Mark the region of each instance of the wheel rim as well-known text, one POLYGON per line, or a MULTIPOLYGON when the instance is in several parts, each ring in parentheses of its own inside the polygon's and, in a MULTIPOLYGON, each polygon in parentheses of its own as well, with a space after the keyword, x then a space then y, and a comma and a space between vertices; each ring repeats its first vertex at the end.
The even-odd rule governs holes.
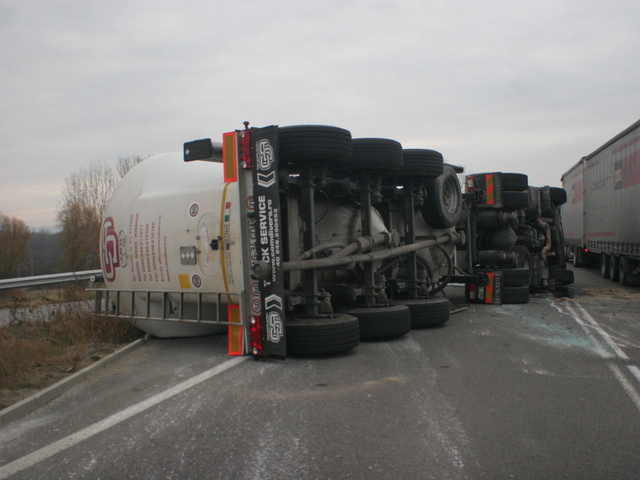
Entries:
POLYGON ((444 207, 447 212, 452 214, 456 212, 458 208, 458 204, 457 187, 454 183, 456 183, 449 177, 443 185, 442 190, 442 198, 444 207))

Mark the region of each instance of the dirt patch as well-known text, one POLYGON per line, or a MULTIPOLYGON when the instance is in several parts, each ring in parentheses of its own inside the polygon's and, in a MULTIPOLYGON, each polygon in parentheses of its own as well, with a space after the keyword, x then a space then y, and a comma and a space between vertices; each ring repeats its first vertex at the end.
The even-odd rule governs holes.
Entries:
POLYGON ((582 301, 595 300, 610 300, 633 301, 640 301, 640 290, 629 290, 618 288, 609 288, 587 287, 575 289, 574 298, 582 301))

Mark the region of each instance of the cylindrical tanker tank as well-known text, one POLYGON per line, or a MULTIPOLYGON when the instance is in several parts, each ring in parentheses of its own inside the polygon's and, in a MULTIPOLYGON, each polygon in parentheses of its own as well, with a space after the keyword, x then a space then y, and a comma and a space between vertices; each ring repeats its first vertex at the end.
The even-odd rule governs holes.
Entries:
MULTIPOLYGON (((101 260, 107 289, 122 291, 137 290, 134 314, 139 316, 146 307, 146 292, 151 292, 150 317, 179 318, 178 306, 180 293, 167 293, 169 301, 162 301, 164 292, 183 292, 182 318, 196 318, 198 292, 202 294, 200 319, 215 320, 217 316, 217 292, 233 292, 220 298, 222 303, 237 303, 242 289, 241 272, 242 264, 241 249, 232 247, 241 243, 237 183, 223 183, 223 164, 212 162, 183 162, 181 152, 152 156, 133 168, 118 184, 105 210, 101 238, 101 260)), ((137 327, 151 334, 162 337, 203 335, 225 331, 227 326, 192 323, 163 322, 143 319, 135 321, 137 327)), ((119 309, 126 309, 130 303, 123 301, 119 309)))

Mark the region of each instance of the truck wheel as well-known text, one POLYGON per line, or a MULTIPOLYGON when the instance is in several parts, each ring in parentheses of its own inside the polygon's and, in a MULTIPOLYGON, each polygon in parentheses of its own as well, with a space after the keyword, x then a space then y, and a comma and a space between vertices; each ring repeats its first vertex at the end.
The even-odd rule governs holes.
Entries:
MULTIPOLYGON (((599 259, 601 276, 602 278, 607 279, 610 277, 609 258, 609 256, 603 253, 599 255, 599 259)), ((574 259, 576 258, 574 255, 574 259)), ((574 263, 575 265, 575 260, 574 263)))
POLYGON ((523 191, 528 190, 528 177, 526 174, 516 173, 502 173, 503 191, 523 191))
POLYGON ((415 299, 399 300, 400 303, 407 306, 411 313, 411 328, 426 328, 440 326, 448 321, 450 316, 450 302, 445 298, 430 298, 428 299, 415 299))
POLYGON ((528 208, 529 204, 529 195, 528 191, 503 191, 503 209, 524 209, 528 208))
POLYGON ((523 304, 529 302, 529 286, 524 287, 523 286, 519 287, 503 287, 502 302, 504 304, 523 304))
POLYGON ((286 329, 287 353, 293 356, 306 356, 330 354, 350 350, 358 345, 360 336, 358 318, 343 314, 337 314, 330 318, 309 319, 305 318, 295 318, 286 321, 286 329))
POLYGON ((619 282, 619 262, 618 258, 614 255, 610 255, 609 258, 609 269, 610 279, 614 282, 619 282))
POLYGON ((403 335, 409 332, 411 328, 411 314, 408 306, 402 305, 395 305, 387 307, 359 308, 346 310, 342 313, 358 318, 360 331, 360 338, 363 340, 373 340, 398 337, 403 335))
POLYGON ((427 191, 427 196, 424 204, 421 208, 422 217, 427 224, 433 228, 449 228, 455 226, 462 213, 462 202, 461 189, 457 176, 452 168, 445 169, 443 174, 435 178, 425 180, 425 187, 427 191))
POLYGON ((352 158, 352 150, 353 152, 351 133, 347 130, 338 127, 318 125, 300 125, 280 127, 278 132, 280 161, 285 164, 298 165, 314 162, 326 162, 330 165, 339 167, 347 165, 352 158))
POLYGON ((380 138, 359 138, 353 140, 353 153, 352 158, 344 168, 350 170, 382 171, 387 172, 396 171, 402 168, 403 164, 403 152, 401 144, 395 140, 380 138))
POLYGON ((632 269, 630 261, 625 257, 621 255, 619 263, 619 280, 620 284, 624 286, 628 286, 631 273, 632 269))
POLYGON ((574 283, 574 273, 572 270, 561 268, 556 268, 554 274, 554 278, 557 283, 561 284, 566 285, 574 283))
POLYGON ((557 187, 549 187, 550 200, 557 206, 561 206, 567 202, 567 193, 565 189, 557 187))
POLYGON ((431 179, 436 178, 442 174, 444 169, 443 157, 441 153, 433 150, 423 149, 403 149, 403 166, 398 173, 398 176, 418 176, 431 179))

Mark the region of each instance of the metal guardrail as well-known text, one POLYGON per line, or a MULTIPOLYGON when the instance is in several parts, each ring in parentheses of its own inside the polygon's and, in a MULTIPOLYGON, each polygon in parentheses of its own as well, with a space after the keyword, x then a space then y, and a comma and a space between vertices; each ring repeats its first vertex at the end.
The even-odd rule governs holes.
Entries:
POLYGON ((0 290, 5 290, 36 286, 56 284, 79 281, 93 279, 100 279, 102 276, 102 270, 88 270, 90 271, 71 272, 56 274, 45 275, 7 279, 0 280, 0 290))

